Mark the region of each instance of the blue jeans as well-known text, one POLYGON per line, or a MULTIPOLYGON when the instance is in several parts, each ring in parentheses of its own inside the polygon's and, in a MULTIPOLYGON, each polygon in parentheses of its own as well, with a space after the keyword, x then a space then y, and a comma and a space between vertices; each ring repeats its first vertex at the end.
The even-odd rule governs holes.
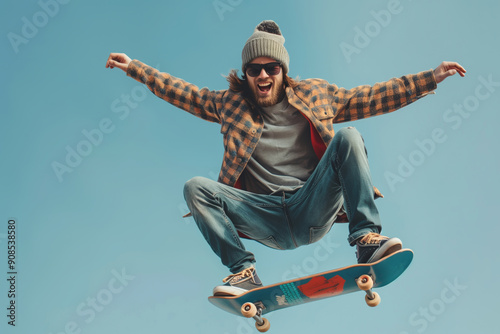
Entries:
POLYGON ((250 267, 255 263, 254 255, 245 249, 238 235, 238 231, 266 246, 276 249, 292 249, 318 241, 329 232, 340 209, 344 206, 349 222, 349 233, 348 240, 350 244, 360 237, 370 232, 380 233, 381 229, 379 214, 374 202, 374 194, 364 141, 359 133, 354 127, 340 129, 335 135, 318 165, 303 187, 294 193, 283 193, 279 195, 268 195, 256 194, 242 190, 202 177, 194 177, 185 184, 184 195, 190 210, 197 225, 214 252, 221 258, 222 262, 233 274, 250 267))

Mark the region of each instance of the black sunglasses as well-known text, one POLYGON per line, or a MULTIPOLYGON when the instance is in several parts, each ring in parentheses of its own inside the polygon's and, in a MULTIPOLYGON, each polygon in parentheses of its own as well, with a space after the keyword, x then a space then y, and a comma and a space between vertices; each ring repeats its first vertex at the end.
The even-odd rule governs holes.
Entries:
POLYGON ((279 62, 270 62, 272 63, 260 64, 254 64, 252 63, 245 66, 245 73, 251 77, 255 77, 259 76, 263 68, 269 76, 274 76, 279 74, 281 70, 281 63, 279 62))

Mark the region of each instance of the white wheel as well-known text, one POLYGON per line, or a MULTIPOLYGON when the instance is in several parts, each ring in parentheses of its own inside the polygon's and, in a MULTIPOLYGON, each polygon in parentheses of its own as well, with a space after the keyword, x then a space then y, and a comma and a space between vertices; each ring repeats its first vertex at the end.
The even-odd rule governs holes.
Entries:
POLYGON ((268 319, 262 317, 263 323, 259 325, 256 321, 256 327, 259 332, 267 332, 270 328, 270 323, 268 319))
POLYGON ((242 315, 247 318, 251 318, 255 316, 257 313, 257 307, 252 303, 249 302, 242 305, 241 310, 242 315))
POLYGON ((373 286, 373 279, 368 275, 363 275, 359 277, 357 281, 357 284, 360 289, 364 291, 370 290, 373 286))
POLYGON ((381 299, 377 292, 373 292, 373 297, 375 298, 371 299, 369 298, 367 294, 365 297, 365 300, 368 306, 373 307, 378 306, 381 300, 381 299))

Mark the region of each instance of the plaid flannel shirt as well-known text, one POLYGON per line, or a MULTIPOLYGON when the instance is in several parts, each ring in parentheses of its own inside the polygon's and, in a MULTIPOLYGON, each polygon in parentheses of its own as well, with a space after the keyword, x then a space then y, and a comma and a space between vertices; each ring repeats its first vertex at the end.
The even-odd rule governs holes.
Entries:
MULTIPOLYGON (((201 88, 166 73, 161 72, 137 60, 133 60, 128 66, 127 75, 147 85, 154 94, 177 107, 205 120, 221 124, 225 151, 218 181, 234 187, 245 168, 258 142, 263 130, 263 120, 257 108, 240 94, 229 90, 212 91, 206 88, 201 88)), ((369 86, 365 85, 349 89, 340 88, 321 79, 309 79, 300 81, 296 88, 286 87, 286 93, 290 104, 299 110, 309 121, 311 128, 311 138, 316 154, 321 157, 334 135, 333 124, 355 120, 388 113, 405 106, 428 94, 437 87, 433 71, 429 70, 416 74, 403 76, 369 86)))

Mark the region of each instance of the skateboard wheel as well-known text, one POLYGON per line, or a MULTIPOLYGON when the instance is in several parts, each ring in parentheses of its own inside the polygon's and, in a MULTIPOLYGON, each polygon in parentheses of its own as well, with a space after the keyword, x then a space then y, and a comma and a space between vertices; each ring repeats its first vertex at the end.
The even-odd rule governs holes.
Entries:
POLYGON ((256 323, 256 327, 259 332, 267 332, 270 328, 270 322, 266 318, 262 318, 262 322, 260 325, 257 321, 256 323))
POLYGON ((373 296, 373 299, 370 299, 367 294, 365 297, 365 300, 368 306, 373 307, 378 306, 381 300, 381 299, 378 293, 374 292, 372 292, 373 296))
POLYGON ((243 304, 241 308, 241 312, 244 317, 251 318, 257 315, 257 307, 252 303, 248 302, 244 304, 243 304))
POLYGON ((357 281, 358 288, 364 291, 370 290, 373 286, 373 281, 370 275, 363 275, 359 277, 357 281))

